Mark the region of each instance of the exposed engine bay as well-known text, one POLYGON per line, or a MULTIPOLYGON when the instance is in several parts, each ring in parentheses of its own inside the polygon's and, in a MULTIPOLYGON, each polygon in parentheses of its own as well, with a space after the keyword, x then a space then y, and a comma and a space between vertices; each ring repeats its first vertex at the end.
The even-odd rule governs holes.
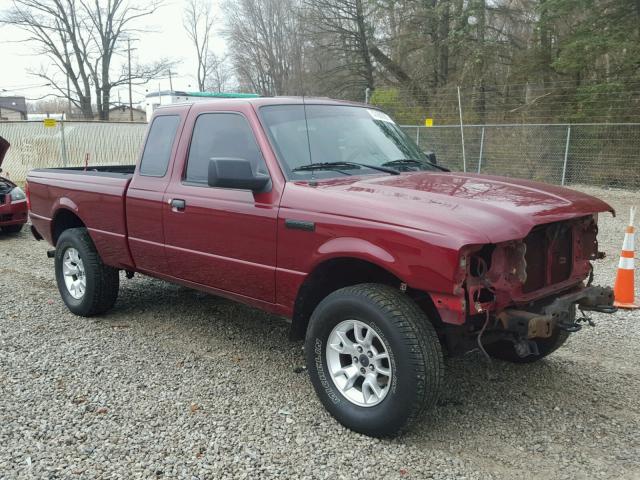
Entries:
POLYGON ((16 186, 14 183, 4 178, 0 177, 0 204, 4 203, 5 199, 5 195, 8 195, 16 186))
POLYGON ((591 262, 604 257, 603 253, 598 251, 597 234, 597 215, 571 220, 536 226, 524 239, 492 245, 469 247, 461 258, 459 291, 464 293, 468 322, 467 335, 480 339, 481 334, 487 343, 507 339, 513 342, 516 350, 523 357, 537 353, 535 340, 551 338, 558 330, 569 332, 579 331, 583 323, 594 324, 584 312, 589 310, 610 313, 614 313, 612 288, 592 286, 593 270, 591 262), (576 308, 583 314, 576 319, 576 308))

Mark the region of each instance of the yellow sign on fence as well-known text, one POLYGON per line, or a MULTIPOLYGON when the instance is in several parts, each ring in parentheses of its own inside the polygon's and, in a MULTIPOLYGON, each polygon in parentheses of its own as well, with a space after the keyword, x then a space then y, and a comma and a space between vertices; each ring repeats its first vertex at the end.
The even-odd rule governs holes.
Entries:
POLYGON ((431 118, 426 118, 425 121, 425 126, 428 127, 432 127, 433 125, 433 119, 431 118))
POLYGON ((57 126, 57 122, 56 119, 52 118, 47 118, 43 120, 44 127, 55 127, 57 126))

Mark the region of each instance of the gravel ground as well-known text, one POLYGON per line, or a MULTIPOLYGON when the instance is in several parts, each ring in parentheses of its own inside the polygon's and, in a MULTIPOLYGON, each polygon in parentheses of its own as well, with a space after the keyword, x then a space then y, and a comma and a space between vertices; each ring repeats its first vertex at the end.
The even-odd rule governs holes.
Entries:
MULTIPOLYGON (((520 366, 496 362, 495 379, 488 381, 483 361, 477 353, 446 361, 447 387, 438 406, 414 429, 399 439, 381 441, 350 432, 335 422, 322 408, 305 373, 295 373, 303 361, 301 343, 288 342, 286 322, 232 302, 146 278, 124 279, 116 309, 102 318, 82 319, 69 314, 55 288, 52 263, 45 255, 47 244, 35 242, 25 230, 20 236, 0 236, 0 478, 290 478, 577 479, 640 479, 640 312, 625 312, 613 316, 593 315, 597 325, 572 336, 564 348, 537 364, 520 366)), ((620 212, 617 219, 601 215, 601 247, 609 257, 596 269, 596 283, 612 285, 629 207, 639 194, 590 188, 584 190, 608 200, 620 212)))

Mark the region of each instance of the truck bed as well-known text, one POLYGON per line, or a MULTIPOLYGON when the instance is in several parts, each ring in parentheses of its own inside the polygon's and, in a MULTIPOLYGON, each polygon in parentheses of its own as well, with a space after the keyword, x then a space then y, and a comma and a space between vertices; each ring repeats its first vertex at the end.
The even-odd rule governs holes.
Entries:
POLYGON ((105 263, 122 268, 129 268, 133 264, 127 242, 127 230, 125 210, 126 192, 136 167, 132 165, 120 166, 109 166, 77 167, 54 168, 31 170, 27 179, 31 204, 31 221, 41 235, 54 245, 58 234, 51 228, 55 215, 67 215, 71 220, 81 218, 105 263))
POLYGON ((119 178, 123 177, 131 177, 134 173, 135 169, 135 165, 110 165, 106 166, 76 167, 45 168, 32 170, 30 174, 37 174, 38 172, 61 173, 66 173, 83 175, 88 176, 102 176, 119 178))

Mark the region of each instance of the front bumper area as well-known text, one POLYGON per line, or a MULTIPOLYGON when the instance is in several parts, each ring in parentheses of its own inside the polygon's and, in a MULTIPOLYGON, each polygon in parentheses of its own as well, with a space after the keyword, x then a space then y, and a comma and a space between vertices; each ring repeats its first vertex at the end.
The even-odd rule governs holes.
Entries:
POLYGON ((610 287, 588 286, 576 291, 559 296, 547 304, 539 306, 532 311, 508 308, 498 314, 497 318, 503 329, 521 338, 533 339, 538 338, 549 338, 556 329, 572 332, 579 330, 582 326, 575 320, 575 310, 576 306, 582 311, 598 311, 604 313, 613 313, 617 310, 613 305, 613 292, 610 287))
POLYGON ((0 204, 0 227, 7 226, 17 225, 26 223, 28 219, 28 209, 26 200, 15 203, 11 203, 8 195, 6 195, 7 199, 5 202, 0 204))

